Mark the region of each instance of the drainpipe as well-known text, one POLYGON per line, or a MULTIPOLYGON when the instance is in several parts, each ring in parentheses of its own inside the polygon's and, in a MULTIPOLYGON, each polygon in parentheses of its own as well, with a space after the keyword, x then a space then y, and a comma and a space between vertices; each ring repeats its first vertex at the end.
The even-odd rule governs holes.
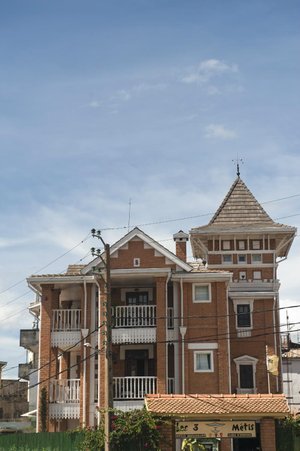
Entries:
POLYGON ((171 271, 169 271, 166 281, 165 293, 166 311, 165 332, 166 330, 166 357, 165 361, 166 365, 166 390, 168 394, 168 374, 169 376, 168 367, 168 283, 171 277, 171 271))
POLYGON ((183 317, 183 285, 182 278, 180 278, 180 287, 181 307, 181 320, 180 331, 182 342, 181 341, 182 353, 182 392, 184 395, 185 391, 185 343, 184 339, 186 332, 187 328, 182 324, 184 324, 183 317))
POLYGON ((226 308, 227 320, 227 336, 228 356, 228 370, 229 392, 230 394, 232 389, 231 378, 231 357, 230 338, 230 330, 229 311, 229 294, 228 283, 226 289, 227 304, 226 308))
MULTIPOLYGON (((275 312, 278 305, 278 294, 274 296, 273 311, 273 326, 274 346, 274 351, 275 355, 279 357, 281 370, 282 368, 282 359, 281 346, 281 342, 279 342, 279 355, 278 352, 277 339, 276 320, 277 319, 280 328, 279 315, 279 311, 275 312)), ((279 379, 277 375, 276 377, 276 390, 278 393, 279 389, 279 379)), ((280 334, 279 337, 281 337, 280 334)))

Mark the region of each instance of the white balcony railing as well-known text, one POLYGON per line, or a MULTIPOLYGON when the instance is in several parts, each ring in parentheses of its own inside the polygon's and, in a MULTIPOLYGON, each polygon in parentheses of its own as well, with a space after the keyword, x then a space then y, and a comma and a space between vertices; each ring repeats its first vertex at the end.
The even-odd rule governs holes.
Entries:
POLYGON ((54 309, 52 312, 52 332, 76 331, 80 330, 81 326, 81 309, 54 309))
POLYGON ((130 399, 135 400, 144 398, 145 394, 156 394, 156 385, 157 377, 113 377, 113 398, 120 400, 126 400, 130 399))
POLYGON ((52 380, 50 384, 49 397, 49 403, 79 403, 80 399, 80 379, 60 379, 58 380, 52 380))
POLYGON ((256 388, 237 388, 236 390, 237 394, 256 394, 256 388))
POLYGON ((112 314, 114 321, 114 327, 118 328, 135 327, 156 327, 156 305, 132 305, 130 306, 117 306, 112 309, 112 314))

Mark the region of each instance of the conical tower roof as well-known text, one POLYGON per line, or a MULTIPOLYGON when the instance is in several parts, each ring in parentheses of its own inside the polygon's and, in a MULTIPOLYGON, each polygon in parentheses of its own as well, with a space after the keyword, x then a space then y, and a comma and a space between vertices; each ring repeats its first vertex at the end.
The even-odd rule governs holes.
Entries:
POLYGON ((296 228, 278 223, 273 221, 256 199, 239 176, 235 180, 228 193, 209 223, 203 226, 192 228, 190 232, 191 243, 194 256, 198 256, 199 252, 197 249, 205 249, 208 245, 209 236, 230 236, 262 235, 266 234, 273 237, 276 242, 276 251, 278 256, 286 256, 296 233, 296 228))
POLYGON ((212 225, 224 226, 229 225, 262 224, 270 224, 274 223, 269 216, 255 198, 240 177, 237 177, 219 208, 211 220, 209 224, 212 225))

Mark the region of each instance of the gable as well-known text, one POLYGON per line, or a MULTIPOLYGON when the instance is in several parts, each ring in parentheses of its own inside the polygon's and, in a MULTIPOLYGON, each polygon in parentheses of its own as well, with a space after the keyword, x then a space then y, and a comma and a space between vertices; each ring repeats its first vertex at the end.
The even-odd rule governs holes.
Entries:
MULTIPOLYGON (((192 271, 192 267, 145 233, 137 227, 131 231, 110 247, 111 265, 111 269, 139 269, 168 268, 188 272, 192 271)), ((87 274, 94 269, 93 267, 103 265, 102 259, 105 258, 104 252, 101 256, 103 258, 98 257, 91 262, 82 270, 82 274, 87 274)))

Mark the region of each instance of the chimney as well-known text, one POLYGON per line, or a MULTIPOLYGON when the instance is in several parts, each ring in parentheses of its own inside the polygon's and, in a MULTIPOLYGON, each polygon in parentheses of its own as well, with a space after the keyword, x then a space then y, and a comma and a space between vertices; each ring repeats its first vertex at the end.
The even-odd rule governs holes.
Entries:
POLYGON ((180 230, 179 232, 173 235, 173 238, 176 244, 176 256, 185 262, 186 262, 186 256, 187 258, 186 251, 186 244, 189 239, 189 235, 180 230))

